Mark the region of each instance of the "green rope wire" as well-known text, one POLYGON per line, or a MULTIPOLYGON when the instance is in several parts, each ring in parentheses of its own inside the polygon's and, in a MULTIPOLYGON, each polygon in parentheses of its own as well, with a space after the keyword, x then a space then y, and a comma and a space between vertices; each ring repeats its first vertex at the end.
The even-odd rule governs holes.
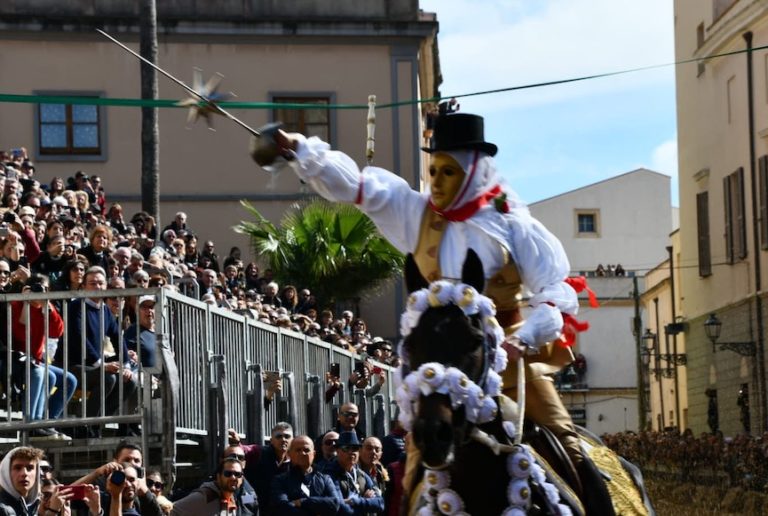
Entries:
MULTIPOLYGON (((530 89, 603 78, 679 65, 704 62, 715 58, 768 49, 768 45, 750 49, 743 49, 700 58, 693 58, 670 63, 660 64, 571 78, 541 82, 462 94, 378 104, 376 109, 381 109, 428 103, 437 103, 445 99, 469 97, 530 89)), ((0 93, 0 103, 60 104, 126 107, 179 108, 178 100, 166 99, 140 99, 49 95, 21 95, 0 93)), ((349 109, 368 109, 368 104, 316 104, 294 103, 251 102, 227 101, 218 103, 223 109, 310 109, 325 108, 338 110, 349 109)))

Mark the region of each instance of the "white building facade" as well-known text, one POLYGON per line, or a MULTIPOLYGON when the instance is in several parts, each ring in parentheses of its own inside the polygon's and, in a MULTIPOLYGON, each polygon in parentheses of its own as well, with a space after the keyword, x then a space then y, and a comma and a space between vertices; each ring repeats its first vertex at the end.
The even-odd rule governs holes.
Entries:
POLYGON ((638 352, 639 336, 634 334, 634 317, 640 305, 644 274, 666 259, 670 232, 673 228, 673 212, 670 195, 670 177, 647 169, 638 169, 600 182, 531 204, 530 212, 560 239, 569 257, 572 275, 585 275, 601 306, 597 309, 591 308, 584 295, 578 319, 589 322, 590 330, 581 334, 574 348, 574 355, 583 354, 587 367, 582 379, 568 373, 561 376, 560 391, 575 420, 597 434, 639 429, 641 417, 638 390, 638 352))

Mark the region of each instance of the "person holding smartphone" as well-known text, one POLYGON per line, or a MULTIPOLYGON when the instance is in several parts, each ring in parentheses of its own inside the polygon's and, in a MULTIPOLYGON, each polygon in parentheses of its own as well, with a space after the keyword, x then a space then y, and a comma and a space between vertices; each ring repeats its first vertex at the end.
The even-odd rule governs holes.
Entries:
MULTIPOLYGON (((29 363, 29 383, 26 379, 26 364, 21 362, 14 372, 15 381, 21 385, 28 385, 30 405, 27 409, 31 421, 46 419, 45 409, 48 393, 55 387, 56 391, 48 401, 48 417, 52 419, 60 417, 65 404, 71 399, 77 386, 77 380, 75 375, 49 363, 54 357, 47 357, 46 344, 48 338, 57 339, 63 335, 64 327, 62 318, 52 303, 40 300, 36 300, 28 302, 16 301, 11 302, 11 318, 13 347, 18 356, 23 356, 29 363), (46 316, 47 317, 48 335, 44 333, 46 316), (29 342, 26 341, 27 326, 29 330, 29 342)), ((48 289, 48 281, 46 277, 35 273, 25 283, 21 293, 45 293, 48 289)), ((32 438, 43 438, 69 440, 68 436, 52 428, 38 428, 30 431, 32 438)))

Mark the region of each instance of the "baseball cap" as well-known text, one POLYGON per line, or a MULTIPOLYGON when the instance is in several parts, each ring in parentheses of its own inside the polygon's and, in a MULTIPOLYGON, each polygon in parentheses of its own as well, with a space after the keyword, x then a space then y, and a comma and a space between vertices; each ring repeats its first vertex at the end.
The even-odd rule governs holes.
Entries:
POLYGON ((138 306, 140 306, 144 303, 146 302, 150 302, 154 305, 156 302, 155 296, 150 295, 146 295, 144 296, 140 296, 138 300, 138 306))

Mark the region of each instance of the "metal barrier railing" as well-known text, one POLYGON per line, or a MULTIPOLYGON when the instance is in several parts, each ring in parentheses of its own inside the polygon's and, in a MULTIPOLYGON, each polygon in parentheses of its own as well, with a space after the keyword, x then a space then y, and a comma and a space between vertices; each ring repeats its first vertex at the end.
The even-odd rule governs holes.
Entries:
MULTIPOLYGON (((215 457, 226 442, 227 429, 231 427, 243 432, 251 442, 261 442, 269 437, 271 428, 279 421, 288 420, 294 427, 295 433, 316 436, 334 426, 339 406, 347 401, 357 401, 366 433, 382 436, 388 431, 390 407, 393 399, 392 368, 378 363, 388 377, 386 383, 375 397, 367 397, 362 389, 352 393, 345 385, 328 404, 325 400, 325 376, 332 363, 338 363, 342 381, 346 382, 354 368, 356 355, 314 338, 261 323, 252 318, 210 305, 168 288, 11 294, 0 295, 0 311, 11 321, 11 302, 20 302, 28 313, 32 302, 51 301, 85 310, 90 298, 97 302, 105 298, 123 300, 114 315, 118 322, 136 309, 138 295, 156 296, 155 315, 158 364, 153 369, 137 366, 139 383, 135 403, 120 403, 116 414, 106 415, 106 399, 87 402, 88 393, 80 389, 89 379, 84 367, 77 373, 79 400, 66 405, 60 418, 51 418, 47 398, 43 419, 33 420, 24 408, 29 407, 32 366, 28 362, 22 376, 10 366, 15 358, 11 345, 2 352, 5 400, 0 403, 0 432, 18 432, 23 443, 33 428, 100 426, 109 423, 141 423, 142 444, 146 448, 148 435, 155 432, 162 443, 162 461, 164 472, 171 479, 175 478, 177 432, 203 438, 210 458, 215 457), (265 407, 262 374, 273 371, 281 376, 283 390, 265 407), (160 396, 150 396, 154 378, 160 396), (93 413, 96 404, 100 410, 99 416, 93 413)), ((63 310, 64 336, 59 344, 65 363, 77 345, 84 364, 87 331, 85 320, 71 315, 72 310, 63 310), (80 324, 80 332, 70 331, 73 324, 80 324)), ((91 328, 91 336, 97 335, 102 355, 109 344, 103 337, 109 323, 101 311, 97 329, 91 328)), ((112 344, 117 349, 118 361, 124 362, 122 330, 112 344)), ((19 338, 8 323, 3 340, 10 343, 19 338)), ((101 372, 99 392, 104 393, 104 371, 106 363, 103 359, 96 369, 101 372)), ((23 341, 29 356, 32 335, 28 326, 23 341)), ((119 382, 119 399, 124 400, 125 386, 119 382)), ((48 347, 41 366, 49 367, 48 347)), ((52 392, 46 375, 45 393, 52 392)), ((45 335, 49 329, 46 316, 45 335)))

